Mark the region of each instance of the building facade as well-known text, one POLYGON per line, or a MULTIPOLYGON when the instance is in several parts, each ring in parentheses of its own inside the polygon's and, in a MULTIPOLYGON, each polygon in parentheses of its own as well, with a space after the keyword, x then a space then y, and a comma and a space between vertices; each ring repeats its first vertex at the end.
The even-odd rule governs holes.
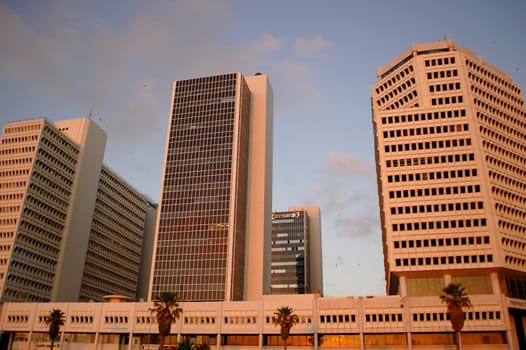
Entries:
POLYGON ((270 294, 296 294, 323 293, 321 232, 320 209, 316 206, 290 208, 286 211, 272 212, 272 238, 271 287, 270 294))
POLYGON ((271 226, 272 156, 272 91, 265 75, 245 77, 240 72, 173 82, 171 113, 169 120, 158 217, 151 277, 150 296, 155 299, 163 291, 175 291, 183 301, 225 301, 257 298, 269 289, 270 244, 271 226))
MULTIPOLYGON (((283 343, 280 336, 280 327, 273 324, 273 317, 277 309, 285 305, 291 307, 300 321, 291 328, 288 349, 403 349, 420 350, 455 349, 450 322, 447 318, 446 308, 437 297, 401 297, 396 295, 373 297, 322 297, 312 294, 300 295, 269 295, 258 300, 234 302, 181 302, 182 314, 173 324, 171 334, 165 341, 165 347, 175 349, 178 342, 186 339, 195 344, 208 344, 212 350, 259 349, 283 349, 283 343)), ((151 310, 153 303, 144 302, 98 303, 4 303, 0 309, 0 346, 2 350, 44 349, 49 346, 48 326, 44 320, 54 308, 64 311, 66 321, 59 340, 55 343, 59 350, 125 350, 158 349, 158 330, 155 315, 151 310)), ((522 348, 507 341, 508 325, 506 315, 502 311, 502 299, 495 295, 474 295, 472 299, 474 307, 466 312, 466 321, 462 334, 462 350, 518 350, 522 348)))
POLYGON ((106 294, 121 294, 136 298, 136 293, 147 202, 145 198, 102 163, 107 134, 88 118, 75 119, 51 123, 44 118, 26 121, 9 123, 4 126, 0 147, 0 257, 0 297, 2 301, 74 301, 101 300, 106 294))
MULTIPOLYGON (((450 40, 414 45, 378 71, 378 80, 372 90, 372 106, 379 194, 387 287, 387 293, 410 297, 439 295, 447 283, 462 283, 470 295, 504 295, 519 300, 526 300, 526 115, 522 89, 505 73, 485 61, 470 50, 458 46, 450 40)), ((518 330, 521 348, 526 347, 524 336, 525 313, 519 309, 509 308, 510 320, 518 330)))

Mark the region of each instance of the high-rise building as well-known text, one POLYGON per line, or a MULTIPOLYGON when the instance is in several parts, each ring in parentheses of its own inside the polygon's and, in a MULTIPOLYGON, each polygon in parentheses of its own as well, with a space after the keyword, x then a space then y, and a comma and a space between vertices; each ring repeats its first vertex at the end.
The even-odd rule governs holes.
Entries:
POLYGON ((314 293, 323 294, 321 228, 320 210, 318 206, 290 208, 286 211, 272 212, 271 281, 270 294, 305 294, 314 293))
POLYGON ((462 283, 470 295, 504 294, 511 298, 526 300, 526 117, 523 92, 508 74, 489 64, 470 50, 458 46, 450 40, 424 44, 415 44, 377 72, 378 80, 372 90, 372 105, 387 289, 387 293, 411 296, 438 295, 449 282, 462 283))
POLYGON ((0 147, 0 268, 0 300, 5 301, 73 301, 102 300, 103 296, 110 294, 120 294, 132 298, 136 297, 143 234, 148 200, 102 163, 107 134, 88 118, 81 118, 51 123, 44 118, 25 121, 8 123, 4 127, 0 147))
POLYGON ((155 298, 163 291, 175 291, 182 301, 222 301, 255 299, 268 292, 270 284, 271 199, 272 181, 272 92, 266 75, 244 76, 240 73, 221 75, 177 81, 173 85, 171 112, 169 120, 160 200, 149 296, 155 298))

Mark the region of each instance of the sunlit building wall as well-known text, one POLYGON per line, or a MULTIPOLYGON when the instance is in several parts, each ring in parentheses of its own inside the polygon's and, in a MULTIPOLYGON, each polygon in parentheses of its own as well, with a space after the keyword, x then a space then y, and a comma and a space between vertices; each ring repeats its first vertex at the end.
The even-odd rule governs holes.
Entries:
POLYGON ((177 81, 173 85, 171 114, 169 121, 157 228, 151 277, 150 296, 154 298, 164 291, 176 292, 181 299, 187 301, 210 301, 251 299, 260 297, 270 286, 270 275, 266 273, 270 266, 272 143, 272 91, 265 75, 246 77, 239 73, 221 75, 177 81))
MULTIPOLYGON (((279 326, 272 322, 277 309, 285 305, 291 307, 298 318, 298 323, 291 328, 288 343, 289 348, 314 349, 399 349, 428 350, 440 348, 454 349, 453 333, 446 312, 446 308, 437 297, 402 297, 397 295, 372 297, 321 297, 315 294, 298 295, 269 295, 258 300, 234 302, 179 302, 183 312, 180 317, 174 320, 171 333, 165 340, 165 347, 176 347, 179 342, 186 340, 196 345, 206 344, 213 349, 274 349, 283 347, 279 326)), ((152 302, 109 302, 104 303, 6 303, 0 306, 0 326, 2 343, 10 350, 49 346, 48 327, 44 319, 54 309, 62 310, 65 314, 66 323, 61 328, 63 335, 54 343, 62 350, 91 350, 122 347, 129 350, 158 349, 158 332, 155 313, 151 312, 152 302)), ((509 350, 520 350, 519 346, 507 342, 506 334, 508 327, 499 295, 477 295, 472 298, 475 307, 466 311, 466 321, 462 334, 462 349, 509 350)))
MULTIPOLYGON (((450 40, 424 44, 415 44, 377 72, 378 80, 372 90, 372 104, 386 277, 388 293, 412 296, 439 295, 448 282, 462 283, 470 295, 486 294, 505 295, 518 299, 526 299, 526 116, 522 88, 512 81, 511 76, 488 63, 470 50, 460 47, 450 40)), ((522 322, 514 309, 510 309, 511 317, 516 317, 521 328, 522 322)))
POLYGON ((1 173, 0 178, 0 237, 2 249, 0 253, 0 288, 2 301, 60 301, 101 300, 106 294, 123 294, 135 299, 146 206, 146 199, 102 163, 106 139, 106 133, 87 117, 51 123, 44 118, 25 121, 8 123, 4 127, 0 148, 1 173))

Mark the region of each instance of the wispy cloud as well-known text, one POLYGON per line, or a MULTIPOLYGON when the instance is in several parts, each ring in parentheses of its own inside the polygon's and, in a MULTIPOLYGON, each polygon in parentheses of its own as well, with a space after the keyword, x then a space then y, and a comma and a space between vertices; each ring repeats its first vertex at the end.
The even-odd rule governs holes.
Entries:
POLYGON ((326 38, 321 35, 317 35, 312 37, 300 37, 295 40, 294 45, 294 50, 298 55, 313 56, 322 53, 324 49, 328 48, 330 46, 330 42, 326 38))
POLYGON ((316 180, 316 186, 311 187, 310 196, 305 202, 318 204, 321 208, 324 261, 324 281, 326 289, 335 295, 362 295, 371 293, 359 284, 341 284, 342 279, 352 278, 357 281, 367 280, 369 284, 374 282, 380 292, 385 284, 383 280, 383 260, 378 259, 378 254, 381 250, 381 233, 378 212, 378 200, 376 188, 376 178, 373 165, 360 160, 354 155, 341 152, 330 152, 327 157, 325 163, 318 168, 316 180))
POLYGON ((368 164, 359 160, 353 156, 342 153, 336 152, 331 152, 328 163, 328 168, 331 172, 345 174, 349 175, 370 176, 368 175, 374 176, 375 172, 375 168, 372 164, 368 164))

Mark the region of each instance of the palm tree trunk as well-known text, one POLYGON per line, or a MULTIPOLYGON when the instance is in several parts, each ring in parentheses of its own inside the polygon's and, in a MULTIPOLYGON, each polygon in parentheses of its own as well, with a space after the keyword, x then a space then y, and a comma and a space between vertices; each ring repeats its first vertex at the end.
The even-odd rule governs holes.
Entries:
POLYGON ((161 335, 159 338, 159 350, 162 350, 164 346, 165 337, 161 335))
POLYGON ((287 339, 284 339, 284 350, 287 350, 288 341, 288 337, 287 339))
POLYGON ((53 350, 54 344, 54 339, 52 339, 51 342, 50 346, 50 350, 53 350))

